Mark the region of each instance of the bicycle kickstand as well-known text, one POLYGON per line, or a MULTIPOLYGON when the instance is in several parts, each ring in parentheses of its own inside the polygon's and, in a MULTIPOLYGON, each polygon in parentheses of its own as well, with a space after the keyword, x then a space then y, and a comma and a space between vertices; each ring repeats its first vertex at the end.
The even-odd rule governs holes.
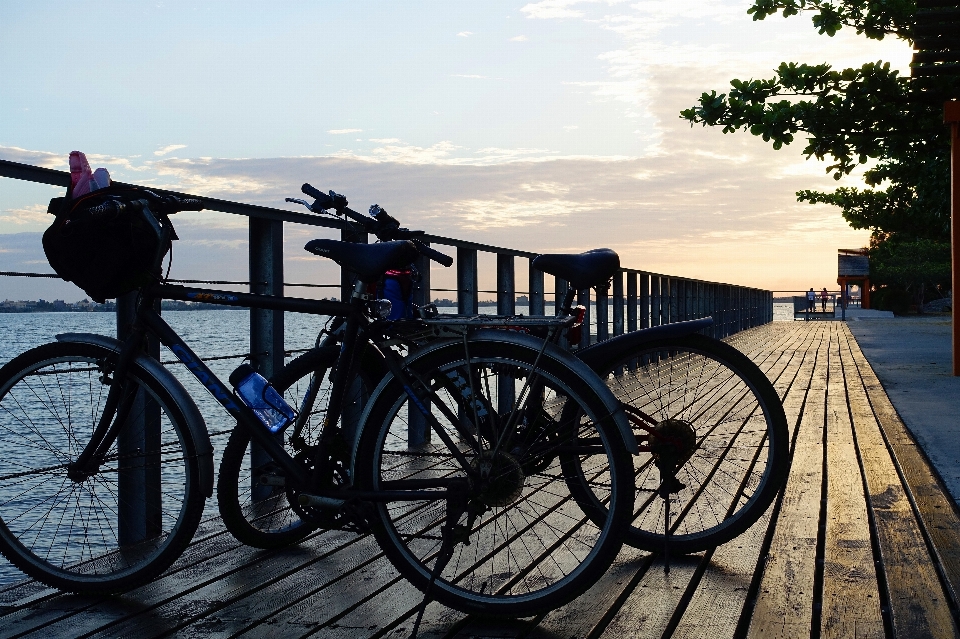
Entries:
POLYGON ((665 575, 670 573, 670 495, 669 491, 663 491, 662 497, 664 501, 664 519, 665 523, 664 546, 664 571, 665 575))
MULTIPOLYGON (((426 607, 431 600, 431 592, 437 578, 452 557, 455 544, 458 540, 457 536, 463 533, 462 527, 457 524, 462 513, 466 511, 462 503, 462 499, 458 499, 455 514, 451 506, 452 500, 448 497, 447 503, 448 515, 441 532, 442 542, 438 555, 431 573, 430 579, 419 608, 410 639, 416 639, 426 607)), ((468 535, 473 522, 469 522, 467 528, 468 535)))

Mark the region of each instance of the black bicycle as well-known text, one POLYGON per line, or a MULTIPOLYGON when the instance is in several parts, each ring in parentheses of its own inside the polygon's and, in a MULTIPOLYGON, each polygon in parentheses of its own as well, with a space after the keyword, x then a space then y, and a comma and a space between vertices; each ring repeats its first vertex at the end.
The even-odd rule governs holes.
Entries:
MULTIPOLYGON (((488 329, 483 323, 435 317, 421 320, 419 348, 413 334, 383 317, 385 307, 368 289, 385 271, 407 265, 421 254, 444 257, 413 240, 398 240, 367 246, 316 239, 309 248, 360 275, 350 299, 342 302, 249 294, 155 283, 140 287, 135 324, 126 340, 72 333, 20 355, 0 369, 0 476, 10 495, 0 505, 0 551, 24 572, 57 588, 86 593, 122 592, 156 577, 181 554, 198 526, 204 500, 213 489, 212 451, 203 419, 186 390, 141 348, 148 335, 160 339, 239 423, 224 456, 224 465, 251 450, 258 463, 252 475, 231 475, 257 493, 255 522, 278 507, 294 513, 301 524, 290 536, 320 527, 372 532, 403 576, 444 604, 466 611, 526 616, 564 604, 588 588, 612 562, 622 542, 634 499, 630 452, 637 443, 609 388, 585 365, 549 341, 519 331, 488 329), (248 405, 217 378, 153 308, 161 298, 327 315, 340 318, 335 347, 323 346, 308 356, 332 366, 327 394, 314 393, 299 417, 273 434, 248 405), (357 392, 364 398, 360 420, 352 421, 357 392), (371 357, 380 368, 376 380, 366 375, 371 357)), ((526 330, 554 334, 572 323, 564 318, 527 319, 526 330)), ((127 207, 146 210, 148 202, 109 203, 117 216, 127 207)), ((167 238, 173 231, 165 214, 155 216, 167 238)), ((232 487, 221 469, 220 497, 232 487)), ((176 212, 177 203, 167 199, 166 213, 176 212)), ((157 272, 164 250, 153 263, 157 272)))
MULTIPOLYGON (((599 375, 621 403, 621 410, 631 423, 637 445, 634 461, 636 501, 625 542, 655 552, 692 553, 714 547, 741 535, 766 511, 785 481, 788 470, 788 432, 782 404, 770 381, 752 361, 727 343, 697 334, 713 322, 710 318, 649 328, 616 337, 574 353, 599 375)), ((247 432, 239 428, 232 436, 222 460, 218 488, 219 506, 227 527, 241 542, 261 548, 277 548, 299 541, 317 527, 288 500, 274 465, 257 463, 247 432)), ((273 377, 272 384, 301 411, 286 443, 292 455, 315 442, 332 386, 329 376, 337 367, 344 327, 338 318, 317 337, 317 347, 290 362, 273 377)), ((568 323, 582 320, 582 308, 573 306, 577 290, 605 286, 619 267, 619 260, 611 250, 596 250, 581 254, 549 254, 538 257, 533 265, 568 282, 568 293, 557 307, 557 316, 568 323)), ((323 194, 306 183, 302 190, 316 199, 313 203, 289 198, 315 212, 330 210, 383 241, 418 237, 422 232, 402 229, 399 222, 374 204, 368 217, 349 209, 343 196, 323 194)), ((358 424, 371 392, 387 370, 375 349, 367 349, 352 376, 342 419, 347 428, 358 424)), ((396 341, 416 350, 433 339, 432 325, 466 320, 524 330, 522 317, 434 318, 434 309, 416 309, 417 318, 395 324, 396 341)), ((591 495, 591 469, 580 469, 568 463, 563 475, 574 497, 594 516, 603 516, 605 505, 591 495)), ((539 332, 541 337, 558 344, 567 329, 539 332)), ((579 336, 567 341, 579 344, 579 336)))

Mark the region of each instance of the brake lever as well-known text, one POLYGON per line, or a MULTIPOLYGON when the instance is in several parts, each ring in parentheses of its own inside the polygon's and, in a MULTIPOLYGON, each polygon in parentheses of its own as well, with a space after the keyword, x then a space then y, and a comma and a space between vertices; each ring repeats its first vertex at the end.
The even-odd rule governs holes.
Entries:
POLYGON ((302 199, 295 198, 291 198, 287 197, 284 201, 288 202, 300 204, 302 205, 312 212, 314 212, 311 204, 306 201, 302 199))

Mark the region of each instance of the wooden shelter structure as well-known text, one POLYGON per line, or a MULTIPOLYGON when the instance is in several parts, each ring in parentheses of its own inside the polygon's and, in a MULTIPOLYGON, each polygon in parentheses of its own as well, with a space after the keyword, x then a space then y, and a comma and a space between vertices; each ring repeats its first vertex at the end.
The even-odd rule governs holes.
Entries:
MULTIPOLYGON (((837 281, 840 286, 842 296, 846 298, 848 294, 848 286, 852 284, 859 285, 861 292, 861 308, 870 309, 870 277, 869 259, 866 249, 838 249, 838 277, 837 281)), ((840 303, 846 304, 846 299, 840 303)))
MULTIPOLYGON (((911 65, 911 77, 960 78, 960 0, 918 0, 913 29, 915 53, 911 65)), ((960 285, 960 95, 959 82, 952 83, 953 93, 945 93, 944 120, 951 128, 951 232, 952 256, 952 290, 956 291, 960 285)), ((960 376, 960 313, 953 312, 953 376, 960 376)))

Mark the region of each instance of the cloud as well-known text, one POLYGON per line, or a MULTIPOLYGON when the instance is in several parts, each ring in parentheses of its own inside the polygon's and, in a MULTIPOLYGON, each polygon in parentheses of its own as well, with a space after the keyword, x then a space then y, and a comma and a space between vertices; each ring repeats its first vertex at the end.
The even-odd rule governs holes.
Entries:
POLYGON ((475 34, 472 33, 474 32, 466 31, 462 31, 458 33, 457 32, 457 36, 462 37, 469 37, 475 34))
POLYGON ((327 130, 327 133, 335 135, 347 134, 361 132, 364 130, 357 128, 348 128, 346 129, 339 129, 327 130))
POLYGON ((567 125, 562 127, 565 131, 569 131, 578 129, 580 127, 577 125, 567 125))
POLYGON ((517 42, 524 42, 528 40, 527 36, 523 35, 520 35, 510 38, 510 41, 517 42))
MULTIPOLYGON (((663 142, 656 151, 644 156, 574 156, 539 147, 465 147, 450 140, 418 145, 402 143, 398 138, 374 138, 374 148, 319 157, 154 159, 108 158, 96 161, 120 179, 214 197, 295 210, 282 199, 298 195, 302 181, 346 194, 355 211, 378 202, 410 228, 421 228, 437 235, 538 252, 576 252, 606 245, 620 252, 623 265, 661 273, 786 290, 821 286, 835 278, 836 248, 864 245, 869 233, 850 229, 833 207, 795 202, 795 191, 802 189, 832 190, 838 186, 862 186, 857 175, 835 182, 818 163, 804 162, 797 144, 778 152, 758 138, 747 135, 725 135, 711 128, 691 127, 677 116, 703 89, 712 71, 694 67, 684 74, 662 67, 649 70, 649 83, 659 98, 649 103, 650 115, 661 123, 663 142)), ((245 217, 203 212, 202 223, 187 215, 176 220, 182 242, 177 244, 175 266, 183 279, 202 275, 204 263, 216 266, 218 279, 245 279, 246 257, 240 246, 247 230, 245 217)), ((66 155, 0 147, 0 158, 66 169, 66 155)), ((286 224, 288 258, 298 258, 304 239, 337 236, 332 231, 286 224)), ((44 229, 36 208, 11 214, 26 223, 5 223, 6 211, 0 217, 0 232, 44 229)), ((295 260, 287 281, 320 281, 323 260, 295 260)), ((452 269, 433 273, 435 288, 456 286, 452 269)), ((0 270, 18 270, 12 257, 0 257, 0 270)), ((31 259, 43 259, 37 242, 31 259)))
POLYGON ((520 9, 521 13, 525 14, 527 18, 538 19, 550 19, 573 18, 583 17, 585 12, 569 8, 581 2, 581 0, 542 0, 541 2, 531 3, 524 6, 520 9))
POLYGON ((0 146, 0 158, 5 160, 48 168, 62 170, 69 170, 69 153, 54 153, 50 152, 29 150, 18 147, 8 147, 0 146))
POLYGON ((187 145, 181 144, 171 144, 153 152, 155 156, 162 156, 179 149, 186 148, 187 145))
POLYGON ((49 225, 53 220, 53 216, 47 213, 47 204, 36 204, 25 207, 0 211, 0 223, 6 223, 18 226, 29 225, 49 225))

